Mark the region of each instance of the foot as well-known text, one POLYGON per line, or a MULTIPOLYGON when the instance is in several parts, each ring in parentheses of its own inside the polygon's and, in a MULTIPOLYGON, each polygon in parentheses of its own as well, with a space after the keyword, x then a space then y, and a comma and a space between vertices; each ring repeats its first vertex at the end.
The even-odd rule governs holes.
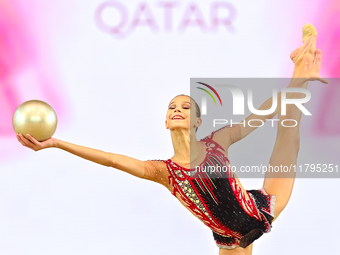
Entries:
POLYGON ((304 66, 306 57, 307 57, 310 63, 313 59, 313 56, 316 49, 316 44, 317 32, 315 28, 312 24, 308 23, 304 25, 302 30, 303 34, 302 38, 303 44, 303 45, 295 50, 291 53, 290 57, 295 64, 296 65, 300 66, 304 66))

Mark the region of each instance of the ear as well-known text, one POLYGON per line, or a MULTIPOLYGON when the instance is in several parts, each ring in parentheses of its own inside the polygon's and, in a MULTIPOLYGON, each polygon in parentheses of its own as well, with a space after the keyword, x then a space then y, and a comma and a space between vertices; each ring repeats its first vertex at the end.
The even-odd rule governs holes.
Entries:
POLYGON ((196 126, 198 129, 199 125, 200 127, 202 123, 202 119, 200 118, 198 118, 196 122, 196 126))
POLYGON ((167 124, 167 121, 165 121, 165 125, 166 129, 170 129, 169 128, 167 124))

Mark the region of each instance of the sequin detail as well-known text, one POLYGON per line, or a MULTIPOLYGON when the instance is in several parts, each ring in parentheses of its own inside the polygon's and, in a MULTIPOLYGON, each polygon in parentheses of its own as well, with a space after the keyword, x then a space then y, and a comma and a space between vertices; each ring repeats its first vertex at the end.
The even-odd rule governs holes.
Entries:
POLYGON ((170 159, 166 160, 156 160, 147 162, 145 178, 161 183, 168 188, 175 197, 192 213, 213 231, 214 238, 218 247, 229 249, 233 249, 240 246, 245 247, 271 229, 271 224, 274 214, 275 196, 270 196, 262 190, 245 191, 240 185, 235 175, 231 171, 210 174, 200 170, 202 167, 225 166, 229 169, 230 164, 229 160, 226 156, 226 151, 230 144, 239 139, 239 127, 233 127, 229 129, 225 127, 214 132, 200 141, 204 144, 205 152, 205 158, 198 164, 201 168, 185 168, 170 159), (223 136, 228 135, 227 142, 222 145, 213 139, 218 135, 223 136))
POLYGON ((177 191, 181 190, 181 196, 186 196, 186 198, 190 200, 196 207, 194 211, 198 210, 207 217, 208 217, 210 221, 214 222, 216 224, 213 219, 208 212, 206 208, 199 198, 195 192, 193 187, 188 180, 188 178, 190 178, 195 175, 196 175, 196 171, 194 170, 186 169, 182 168, 170 160, 169 160, 165 162, 169 165, 168 169, 177 184, 178 184, 179 188, 177 191))

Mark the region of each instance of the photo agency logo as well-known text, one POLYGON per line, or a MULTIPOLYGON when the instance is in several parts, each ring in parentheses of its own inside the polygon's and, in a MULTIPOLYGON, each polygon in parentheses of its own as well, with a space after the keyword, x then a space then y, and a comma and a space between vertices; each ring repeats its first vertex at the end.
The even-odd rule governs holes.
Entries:
MULTIPOLYGON (((318 149, 325 145, 323 139, 315 139, 315 134, 304 134, 307 138, 304 143, 305 148, 309 147, 303 157, 299 156, 299 160, 294 163, 269 163, 266 154, 257 155, 257 150, 261 150, 267 146, 274 146, 268 137, 275 133, 274 127, 287 127, 287 131, 300 124, 298 119, 292 119, 290 112, 293 107, 305 118, 313 115, 313 121, 318 121, 318 111, 323 110, 322 105, 316 103, 320 93, 315 95, 311 101, 311 90, 318 85, 318 81, 308 81, 302 78, 190 78, 190 95, 197 103, 201 111, 202 122, 197 131, 197 136, 210 140, 212 132, 220 129, 238 124, 242 127, 251 127, 250 130, 254 130, 259 127, 263 127, 258 133, 248 140, 245 146, 237 148, 243 153, 234 153, 233 158, 233 164, 217 164, 213 156, 210 161, 204 161, 192 159, 190 168, 196 170, 191 173, 193 177, 202 179, 229 178, 234 173, 240 178, 261 178, 267 175, 276 178, 286 178, 290 174, 305 178, 340 178, 339 157, 335 152, 331 158, 333 151, 338 152, 338 143, 335 137, 333 138, 334 144, 326 141, 329 149, 322 152, 318 149), (244 157, 248 153, 256 156, 244 157)), ((238 129, 231 129, 218 138, 219 142, 226 139, 234 140, 233 136, 240 136, 238 129)), ((331 79, 330 87, 338 86, 338 79, 331 79)), ((191 120, 196 120, 197 111, 190 111, 191 120)), ((289 149, 288 135, 285 139, 284 146, 289 149)), ((197 155, 197 147, 191 146, 196 151, 191 151, 191 155, 197 155)), ((215 150, 215 143, 211 143, 211 151, 215 150)), ((305 130, 310 129, 310 125, 306 125, 305 130)), ((321 114, 328 114, 326 110, 321 114)))
POLYGON ((207 5, 196 2, 184 3, 180 1, 158 1, 150 3, 147 2, 131 3, 120 1, 107 1, 99 5, 95 12, 95 21, 99 29, 113 36, 118 39, 125 39, 140 27, 146 27, 150 32, 154 33, 165 32, 165 33, 184 32, 190 29, 198 29, 203 33, 209 33, 218 32, 220 27, 226 31, 232 33, 235 29, 234 24, 237 14, 235 6, 229 2, 223 1, 214 1, 207 5))
MULTIPOLYGON (((287 105, 295 105, 305 115, 312 115, 303 104, 307 103, 311 98, 311 93, 307 89, 299 87, 287 87, 291 81, 287 79, 211 79, 206 82, 196 81, 201 79, 192 79, 191 84, 191 95, 197 102, 200 106, 202 118, 206 118, 213 127, 221 127, 225 125, 242 124, 243 126, 258 127, 264 126, 265 122, 271 122, 271 127, 274 127, 274 121, 285 127, 294 127, 298 124, 296 120, 287 118, 282 120, 271 118, 279 112, 284 116, 287 112, 287 105), (225 116, 243 116, 242 119, 246 119, 245 106, 245 99, 246 97, 241 88, 246 88, 247 92, 247 106, 250 114, 255 114, 255 117, 246 121, 238 122, 232 118, 226 119, 225 116), (266 98, 268 91, 271 91, 271 102, 268 103, 268 109, 260 109, 261 104, 270 99, 266 98), (254 107, 256 99, 260 103, 259 107, 254 107), (278 87, 282 87, 282 84, 286 84, 278 94, 278 87), (296 98, 297 94, 303 94, 304 98, 296 98), (223 107, 221 97, 224 98, 225 105, 223 107), (203 85, 205 88, 197 87, 197 84, 203 85), (264 116, 269 118, 258 118, 256 116, 264 116), (217 104, 215 97, 219 100, 220 104, 217 104), (253 88, 247 88, 249 85, 253 85, 253 88), (254 94, 258 95, 258 98, 255 98, 254 94)), ((305 82, 302 79, 294 81, 302 86, 305 82)))
MULTIPOLYGON (((197 82, 197 83, 205 86, 211 90, 218 98, 220 102, 220 103, 222 107, 222 102, 220 97, 216 90, 211 86, 207 84, 201 82, 197 82)), ((205 115, 207 110, 206 107, 207 109, 206 102, 206 97, 202 97, 202 109, 205 115)), ((197 88, 202 90, 206 92, 213 100, 215 104, 216 105, 217 105, 216 101, 213 95, 207 90, 203 88, 199 87, 197 87, 197 88)))

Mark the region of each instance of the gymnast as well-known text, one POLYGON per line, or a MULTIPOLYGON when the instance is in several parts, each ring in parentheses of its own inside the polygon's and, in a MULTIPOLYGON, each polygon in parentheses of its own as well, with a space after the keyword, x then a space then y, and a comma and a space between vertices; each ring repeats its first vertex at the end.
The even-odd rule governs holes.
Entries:
MULTIPOLYGON (((22 134, 17 134, 17 138, 21 144, 35 151, 52 147, 61 149, 93 162, 118 169, 140 178, 147 179, 162 184, 195 216, 211 229, 220 255, 245 254, 251 254, 254 241, 270 230, 273 223, 286 206, 291 196, 295 178, 295 172, 266 173, 262 189, 245 191, 236 175, 231 171, 208 173, 199 170, 194 166, 206 167, 217 166, 230 168, 228 156, 228 148, 236 142, 244 138, 257 128, 238 124, 222 127, 199 141, 195 138, 197 129, 201 125, 200 110, 196 102, 191 97, 184 95, 178 95, 170 101, 166 115, 165 127, 170 130, 174 150, 174 154, 169 160, 152 160, 142 161, 123 155, 101 151, 73 144, 53 138, 39 142, 29 135, 27 140, 22 134), (190 110, 195 113, 190 120, 190 110)), ((286 127, 279 124, 274 148, 269 162, 271 166, 282 166, 296 165, 300 141, 299 128, 301 116, 301 111, 293 104, 287 106, 285 115, 281 115, 280 103, 281 93, 277 93, 278 106, 276 111, 271 114, 263 116, 253 114, 244 119, 245 124, 252 119, 260 119, 265 121, 274 117, 277 113, 281 124, 282 119, 291 119, 292 125, 298 123, 293 127, 286 127)), ((303 45, 290 54, 295 66, 293 76, 288 87, 298 87, 307 88, 308 81, 317 80, 324 83, 329 83, 319 76, 321 64, 321 51, 316 48, 316 31, 312 25, 308 24, 303 27, 303 45)), ((259 110, 269 110, 273 102, 271 98, 262 104, 259 110)), ((295 92, 286 94, 290 98, 303 98, 304 94, 295 92)))

